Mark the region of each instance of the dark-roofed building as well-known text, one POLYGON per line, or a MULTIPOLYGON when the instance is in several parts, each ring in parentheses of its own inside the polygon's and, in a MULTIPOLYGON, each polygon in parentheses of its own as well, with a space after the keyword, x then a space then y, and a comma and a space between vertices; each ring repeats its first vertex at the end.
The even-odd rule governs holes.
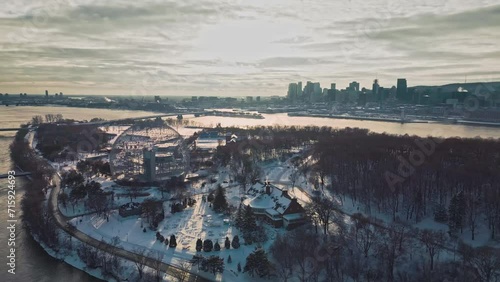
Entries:
POLYGON ((305 211, 296 198, 291 197, 286 189, 282 189, 268 182, 258 182, 251 186, 247 192, 249 197, 243 203, 243 204, 251 207, 257 218, 264 220, 276 227, 284 227, 288 229, 298 226, 306 222, 305 211))

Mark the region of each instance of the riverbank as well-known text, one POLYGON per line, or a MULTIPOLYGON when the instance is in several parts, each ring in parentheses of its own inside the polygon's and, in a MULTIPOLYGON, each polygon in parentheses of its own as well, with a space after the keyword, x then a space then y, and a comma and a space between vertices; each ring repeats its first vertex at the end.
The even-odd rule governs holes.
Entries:
POLYGON ((401 123, 429 123, 428 121, 420 120, 400 119, 394 118, 372 117, 350 116, 339 115, 323 114, 298 113, 288 113, 288 116, 295 117, 314 117, 321 118, 342 119, 368 121, 390 122, 401 123))
POLYGON ((265 117, 260 114, 257 113, 239 112, 219 111, 206 111, 202 112, 194 113, 195 118, 196 117, 209 116, 223 117, 238 118, 259 119, 265 119, 265 117))
POLYGON ((349 120, 372 121, 398 123, 404 124, 407 123, 428 123, 449 125, 450 124, 456 124, 468 126, 475 126, 496 127, 500 128, 500 123, 483 121, 461 120, 452 120, 454 121, 446 120, 429 120, 407 119, 388 118, 380 117, 354 116, 346 115, 319 114, 302 113, 288 113, 288 116, 293 117, 312 117, 321 118, 340 119, 349 120))
POLYGON ((48 246, 41 241, 40 241, 38 237, 30 234, 34 241, 44 250, 46 254, 57 260, 62 262, 74 268, 84 272, 89 275, 101 281, 117 281, 116 279, 110 280, 109 277, 104 277, 99 269, 91 269, 87 268, 84 262, 80 259, 76 253, 68 254, 70 253, 60 253, 53 249, 48 246))
MULTIPOLYGON (((24 214, 29 216, 23 216, 23 227, 27 233, 43 250, 46 254, 56 259, 84 272, 101 281, 106 281, 105 277, 101 275, 100 271, 87 269, 74 251, 71 255, 57 244, 51 244, 52 246, 46 243, 48 237, 43 229, 37 229, 35 219, 37 219, 29 210, 34 209, 39 210, 43 210, 47 208, 47 190, 43 191, 44 187, 36 185, 41 181, 43 186, 50 184, 43 181, 50 177, 49 173, 42 163, 49 166, 45 159, 39 156, 36 160, 32 160, 33 163, 37 163, 37 165, 27 167, 26 162, 22 162, 15 156, 11 156, 16 171, 23 172, 30 169, 32 176, 25 177, 31 182, 30 188, 23 197, 21 206, 24 214), (36 234, 33 230, 39 230, 40 234, 36 234), (42 188, 42 191, 37 191, 36 188, 42 188)), ((26 131, 26 127, 17 132, 11 148, 21 147, 24 152, 19 155, 28 156, 27 159, 38 156, 32 146, 32 138, 26 138, 31 133, 26 131)), ((49 224, 45 229, 51 229, 50 236, 54 236, 58 244, 65 234, 56 230, 49 224)), ((40 219, 44 219, 51 223, 50 217, 46 218, 41 217, 40 219)), ((48 193, 53 192, 51 188, 48 193)))
POLYGON ((457 120, 456 124, 460 124, 468 126, 482 126, 491 127, 495 127, 499 128, 500 127, 500 123, 490 122, 477 121, 467 120, 457 120))
MULTIPOLYGON (((39 215, 48 215, 48 218, 42 218, 41 222, 46 221, 52 224, 56 223, 57 227, 47 226, 35 228, 36 223, 31 219, 35 219, 32 214, 25 223, 30 227, 29 233, 32 237, 50 256, 63 261, 99 279, 110 281, 122 280, 126 277, 135 276, 133 272, 135 263, 140 263, 152 269, 159 270, 166 275, 167 282, 172 277, 178 277, 177 272, 185 272, 186 281, 210 281, 200 276, 188 272, 170 264, 157 261, 153 258, 131 252, 110 244, 104 241, 93 238, 79 231, 67 222, 67 218, 60 213, 58 205, 58 197, 60 188, 61 176, 58 172, 54 174, 47 175, 47 170, 42 163, 50 167, 49 162, 32 147, 33 138, 25 137, 31 133, 25 131, 17 133, 12 148, 15 148, 18 155, 27 155, 39 164, 35 167, 30 167, 34 175, 46 180, 50 179, 51 189, 45 189, 43 195, 34 190, 27 195, 27 201, 35 203, 41 211, 48 209, 48 213, 40 211, 39 215), (121 265, 129 265, 121 270, 109 271, 109 265, 98 265, 93 267, 84 260, 80 252, 82 248, 90 248, 101 256, 108 256, 121 259, 121 265), (48 229, 54 232, 50 238, 45 233, 48 229), (38 229, 38 234, 32 231, 38 229)), ((20 158, 14 157, 15 165, 22 165, 15 162, 20 162, 20 158)), ((44 183, 46 188, 49 183, 44 183)), ((25 203, 23 207, 29 207, 25 203)))

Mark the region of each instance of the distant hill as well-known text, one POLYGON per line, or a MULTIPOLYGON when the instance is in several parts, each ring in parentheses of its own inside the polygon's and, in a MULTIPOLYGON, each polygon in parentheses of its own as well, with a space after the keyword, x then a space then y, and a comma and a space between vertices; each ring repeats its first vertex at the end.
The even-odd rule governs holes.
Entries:
POLYGON ((431 93, 438 93, 436 92, 445 93, 452 93, 456 92, 459 88, 464 89, 461 91, 472 93, 479 94, 500 92, 500 82, 476 82, 472 83, 458 83, 448 84, 440 86, 419 86, 409 87, 409 89, 413 89, 418 92, 423 91, 428 91, 431 93))

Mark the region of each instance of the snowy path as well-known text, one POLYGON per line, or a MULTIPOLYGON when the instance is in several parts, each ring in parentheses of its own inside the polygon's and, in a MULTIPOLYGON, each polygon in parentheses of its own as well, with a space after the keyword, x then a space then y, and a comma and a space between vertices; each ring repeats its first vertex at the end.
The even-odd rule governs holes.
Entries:
MULTIPOLYGON (((49 211, 52 213, 56 223, 59 227, 73 237, 89 245, 130 261, 139 262, 144 262, 144 264, 152 268, 158 267, 156 260, 146 256, 142 256, 118 247, 109 244, 100 240, 94 238, 76 229, 67 223, 68 218, 64 217, 60 212, 58 208, 57 196, 60 190, 60 176, 56 175, 53 180, 56 186, 56 187, 51 190, 49 201, 49 211)), ((173 276, 180 271, 186 272, 173 265, 161 262, 160 267, 161 271, 173 276)), ((203 277, 189 272, 188 277, 188 281, 210 281, 203 277)))

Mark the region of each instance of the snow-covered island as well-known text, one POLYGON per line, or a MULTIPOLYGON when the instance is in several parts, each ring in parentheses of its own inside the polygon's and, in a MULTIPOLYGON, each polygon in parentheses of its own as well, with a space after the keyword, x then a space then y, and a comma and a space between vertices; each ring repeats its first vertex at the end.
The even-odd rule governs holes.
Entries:
MULTIPOLYGON (((425 277, 455 277, 447 269, 463 263, 465 268, 460 272, 465 278, 484 277, 484 260, 495 260, 497 244, 493 228, 480 219, 489 219, 480 207, 494 209, 470 200, 470 194, 458 191, 429 204, 410 201, 405 177, 415 181, 411 176, 391 175, 379 167, 385 159, 379 155, 371 156, 359 145, 368 140, 387 139, 387 153, 399 142, 413 142, 407 137, 377 135, 354 129, 338 130, 312 127, 304 128, 257 127, 244 129, 219 127, 208 129, 186 127, 180 122, 156 120, 128 124, 97 126, 90 128, 75 126, 42 125, 26 137, 39 154, 44 156, 60 176, 53 181, 52 195, 57 208, 55 218, 64 223, 58 237, 59 245, 54 254, 74 265, 107 280, 229 281, 419 281, 425 277), (60 144, 52 137, 67 129, 75 134, 60 144), (344 152, 352 145, 355 149, 350 156, 344 152), (475 258, 464 263, 466 253, 475 258), (61 145, 53 151, 53 143, 61 145)), ((497 274, 493 266, 487 277, 497 274)))

